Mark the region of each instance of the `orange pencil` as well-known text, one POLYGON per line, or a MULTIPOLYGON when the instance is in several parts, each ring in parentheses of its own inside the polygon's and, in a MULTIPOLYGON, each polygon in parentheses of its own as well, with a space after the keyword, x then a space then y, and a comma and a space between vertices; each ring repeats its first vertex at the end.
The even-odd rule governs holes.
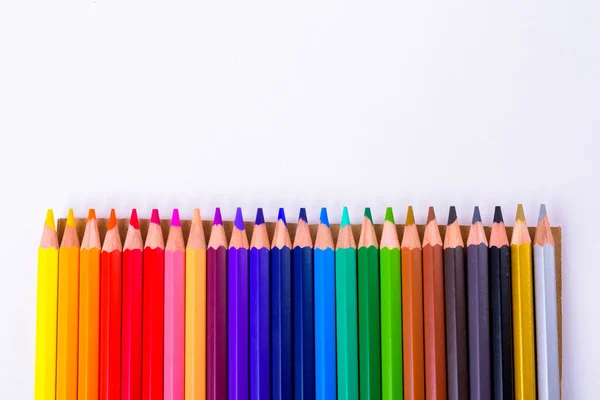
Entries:
POLYGON ((68 217, 59 252, 58 295, 58 320, 57 343, 57 363, 56 398, 62 400, 77 400, 77 394, 78 314, 79 270, 79 261, 80 251, 73 210, 69 209, 68 217))
POLYGON ((100 253, 101 247, 96 217, 94 209, 90 208, 85 231, 82 241, 80 255, 79 307, 79 337, 78 380, 78 400, 98 400, 99 388, 99 288, 100 284, 99 277, 100 253))

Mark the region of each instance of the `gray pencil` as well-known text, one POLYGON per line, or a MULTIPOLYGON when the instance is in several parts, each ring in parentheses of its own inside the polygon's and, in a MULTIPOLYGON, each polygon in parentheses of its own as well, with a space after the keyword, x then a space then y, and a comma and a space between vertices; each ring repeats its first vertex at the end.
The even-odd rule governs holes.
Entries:
POLYGON ((534 281, 535 304, 537 367, 537 384, 538 399, 545 400, 560 399, 559 359, 558 354, 557 302, 556 283, 555 246, 545 205, 541 204, 539 218, 534 241, 534 281))

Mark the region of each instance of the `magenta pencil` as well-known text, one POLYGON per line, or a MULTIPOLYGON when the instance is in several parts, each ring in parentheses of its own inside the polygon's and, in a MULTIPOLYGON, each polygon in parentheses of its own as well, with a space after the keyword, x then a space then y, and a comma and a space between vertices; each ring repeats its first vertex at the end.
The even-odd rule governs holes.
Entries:
POLYGON ((184 352, 185 306, 185 245, 181 227, 178 209, 173 209, 171 224, 165 249, 165 277, 164 302, 164 400, 184 400, 184 352))
POLYGON ((227 398, 227 243, 220 210, 218 207, 215 211, 212 229, 207 250, 207 400, 223 400, 227 398))

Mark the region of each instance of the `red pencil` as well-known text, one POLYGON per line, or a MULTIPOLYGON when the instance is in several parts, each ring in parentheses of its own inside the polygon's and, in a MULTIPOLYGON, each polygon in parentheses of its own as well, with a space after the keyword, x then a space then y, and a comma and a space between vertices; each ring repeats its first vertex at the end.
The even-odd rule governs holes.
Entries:
POLYGON ((122 297, 121 376, 121 400, 141 400, 141 372, 142 350, 142 250, 143 246, 136 209, 132 209, 130 223, 125 241, 123 255, 122 297))
POLYGON ((146 400, 163 399, 163 357, 164 333, 163 329, 164 315, 164 241, 161 229, 158 209, 153 209, 144 250, 143 288, 142 351, 142 399, 146 400))
POLYGON ((115 210, 112 208, 101 254, 100 265, 100 309, 99 384, 100 400, 118 399, 120 395, 121 329, 121 283, 122 247, 116 220, 115 210))

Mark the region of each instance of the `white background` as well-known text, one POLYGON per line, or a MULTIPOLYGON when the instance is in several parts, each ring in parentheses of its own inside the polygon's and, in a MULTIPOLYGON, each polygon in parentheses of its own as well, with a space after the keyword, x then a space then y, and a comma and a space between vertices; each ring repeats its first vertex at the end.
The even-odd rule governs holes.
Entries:
POLYGON ((0 399, 32 398, 35 331, 36 253, 46 208, 53 207, 58 218, 71 206, 81 218, 91 205, 104 217, 112 206, 124 218, 135 205, 143 218, 156 206, 166 218, 175 205, 189 218, 195 205, 202 208, 204 218, 211 218, 215 206, 220 205, 229 219, 239 204, 250 219, 259 205, 265 207, 270 220, 283 205, 294 220, 299 206, 307 206, 312 223, 317 219, 319 206, 329 206, 332 221, 339 221, 342 204, 350 207, 352 221, 359 222, 363 207, 369 205, 380 222, 386 205, 394 206, 398 220, 403 220, 406 206, 413 203, 418 221, 424 222, 428 205, 434 205, 443 222, 450 204, 458 205, 460 223, 469 223, 473 205, 480 204, 485 222, 490 224, 494 205, 503 205, 506 220, 513 221, 516 202, 524 203, 529 224, 535 223, 539 202, 546 202, 553 225, 563 225, 563 378, 565 399, 585 399, 597 396, 600 352, 599 299, 600 267, 592 228, 597 227, 600 72, 600 7, 597 1, 442 2, 428 1, 149 1, 4 1, 0 6, 0 200, 3 225, 0 236, 0 399))

